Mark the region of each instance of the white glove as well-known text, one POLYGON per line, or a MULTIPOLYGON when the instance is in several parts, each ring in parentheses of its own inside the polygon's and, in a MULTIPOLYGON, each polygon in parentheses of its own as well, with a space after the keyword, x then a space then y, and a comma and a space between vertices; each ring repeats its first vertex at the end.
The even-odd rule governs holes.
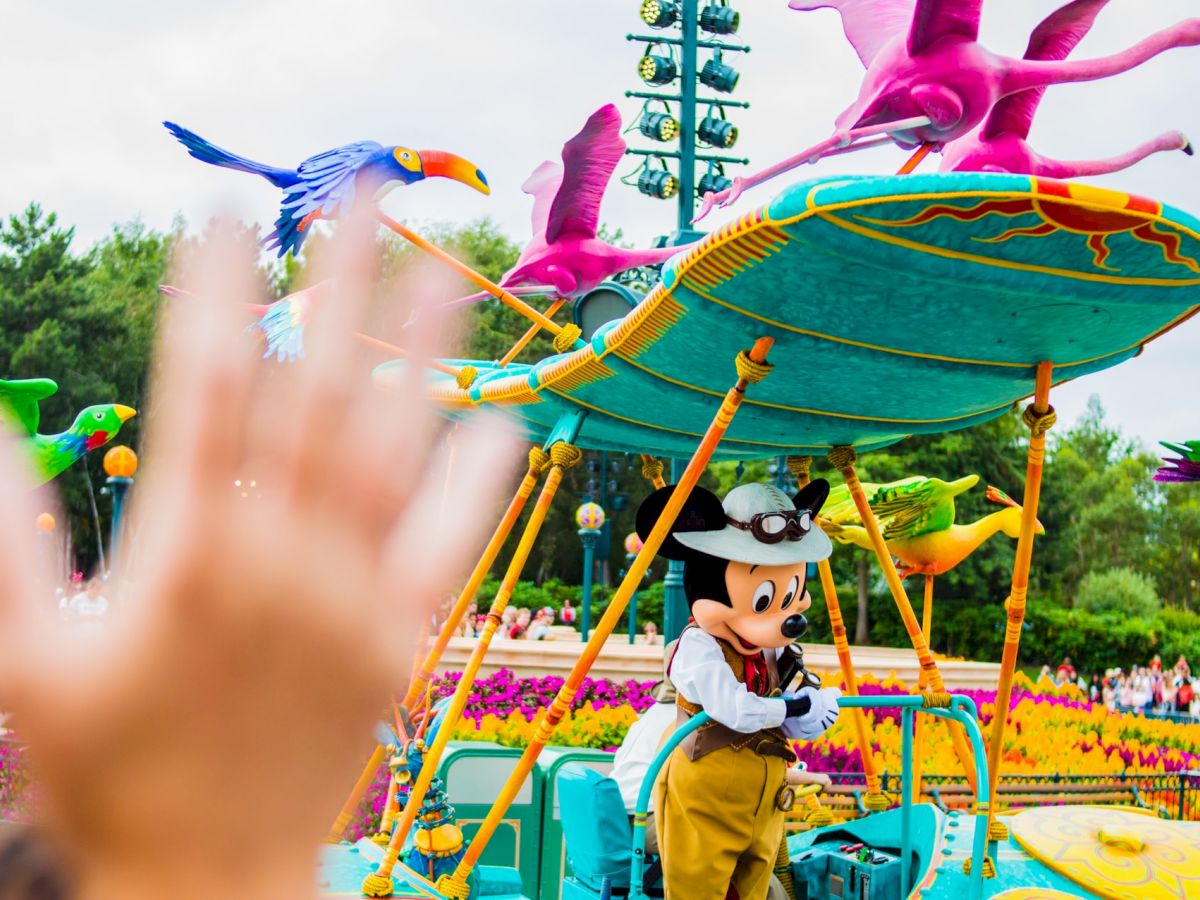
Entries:
POLYGON ((838 700, 841 695, 841 690, 832 687, 817 689, 807 687, 795 692, 783 693, 783 699, 788 700, 808 699, 809 703, 809 710, 801 715, 785 719, 783 726, 784 733, 793 739, 812 740, 820 736, 836 722, 839 713, 838 700))

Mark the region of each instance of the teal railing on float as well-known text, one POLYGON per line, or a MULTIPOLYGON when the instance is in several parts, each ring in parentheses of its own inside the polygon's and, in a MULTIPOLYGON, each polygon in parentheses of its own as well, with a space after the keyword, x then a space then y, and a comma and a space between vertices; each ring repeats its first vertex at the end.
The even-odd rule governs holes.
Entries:
MULTIPOLYGON (((923 695, 893 695, 889 696, 845 696, 839 699, 840 708, 880 709, 899 708, 901 712, 902 749, 901 826, 901 881, 908 889, 911 879, 912 831, 911 827, 912 789, 913 716, 918 712, 958 722, 966 729, 975 759, 976 782, 979 786, 979 796, 974 815, 976 819, 968 895, 969 900, 981 900, 983 892, 983 864, 987 850, 987 821, 990 804, 985 763, 986 756, 975 704, 968 696, 951 695, 949 707, 926 707, 923 695)), ((645 836, 650 798, 657 776, 670 755, 686 737, 711 720, 707 713, 701 712, 676 728, 649 766, 638 796, 634 817, 629 900, 642 900, 646 897, 642 881, 645 859, 645 836)))

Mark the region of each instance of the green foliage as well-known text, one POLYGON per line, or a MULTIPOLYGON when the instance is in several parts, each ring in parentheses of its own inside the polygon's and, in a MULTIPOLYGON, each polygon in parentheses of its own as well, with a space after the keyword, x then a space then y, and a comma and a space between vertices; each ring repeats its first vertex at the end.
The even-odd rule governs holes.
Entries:
POLYGON ((1073 603, 1076 609, 1097 614, 1108 614, 1133 619, 1149 619, 1159 611, 1161 605, 1152 581, 1145 576, 1127 567, 1116 567, 1105 570, 1089 572, 1081 581, 1073 603))

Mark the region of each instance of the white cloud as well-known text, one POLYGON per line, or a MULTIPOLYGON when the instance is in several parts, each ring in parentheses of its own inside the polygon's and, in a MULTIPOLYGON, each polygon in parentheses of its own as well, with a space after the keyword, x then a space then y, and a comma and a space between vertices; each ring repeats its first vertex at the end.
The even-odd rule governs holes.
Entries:
MULTIPOLYGON (((364 138, 451 150, 480 163, 495 189, 488 199, 454 184, 430 182, 390 196, 388 211, 411 218, 461 220, 489 213, 515 237, 527 234, 529 203, 518 187, 537 162, 554 155, 592 109, 616 99, 629 119, 638 108, 622 91, 639 88, 634 66, 642 48, 624 41, 626 32, 641 30, 637 0, 564 0, 396 2, 382 0, 219 2, 62 1, 54 3, 6 3, 0 19, 6 46, 0 65, 6 87, 4 140, 0 144, 0 210, 12 211, 35 199, 76 225, 81 242, 93 242, 114 223, 140 215, 150 226, 167 227, 178 211, 195 223, 230 203, 247 219, 270 222, 276 211, 276 191, 258 178, 203 167, 188 157, 158 123, 171 118, 224 146, 267 163, 290 164, 337 143, 364 138)), ((854 98, 862 71, 831 11, 797 14, 782 0, 741 0, 743 28, 737 39, 753 45, 753 52, 732 62, 744 73, 736 95, 754 108, 732 114, 742 132, 737 150, 763 166, 827 135, 834 116, 854 98)), ((1170 127, 1200 138, 1200 105, 1195 102, 1200 49, 1172 51, 1133 72, 1102 83, 1052 87, 1033 130, 1034 143, 1043 153, 1070 158, 1110 155, 1170 127)), ((1194 321, 1147 348, 1141 359, 1063 389, 1056 401, 1066 420, 1078 415, 1089 393, 1099 392, 1116 423, 1147 440, 1200 436, 1194 394, 1200 387, 1199 325, 1194 321)), ((1116 0, 1075 55, 1109 54, 1196 11, 1187 0, 1116 0)), ((1200 160, 1173 153, 1099 182, 1200 212, 1200 160)), ((998 53, 1021 54, 1030 28, 1055 5, 1041 0, 990 0, 985 11, 983 41, 998 53)), ((642 241, 673 227, 674 209, 614 183, 605 204, 604 219, 642 241)), ((900 150, 881 149, 823 164, 799 177, 836 171, 890 171, 904 159, 900 150)), ((753 191, 735 211, 751 208, 767 197, 753 191)))

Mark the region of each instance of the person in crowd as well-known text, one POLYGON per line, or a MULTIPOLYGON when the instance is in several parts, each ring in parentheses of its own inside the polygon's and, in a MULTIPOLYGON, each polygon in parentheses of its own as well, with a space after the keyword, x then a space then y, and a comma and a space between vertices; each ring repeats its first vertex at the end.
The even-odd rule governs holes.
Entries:
POLYGON ((1076 679, 1076 671, 1072 664, 1069 656, 1064 656, 1063 662, 1059 664, 1056 672, 1055 681, 1060 685, 1070 682, 1073 683, 1076 679))
POLYGON ((526 640, 544 640, 548 638, 550 634, 550 620, 545 609, 540 609, 534 615, 527 631, 524 636, 526 640))
POLYGON ((517 610, 515 620, 508 630, 508 635, 509 639, 517 640, 524 638, 531 622, 531 611, 527 608, 521 608, 517 610))
POLYGON ((507 639, 511 637, 511 632, 516 624, 519 608, 512 606, 507 606, 501 615, 501 619, 500 624, 497 630, 497 636, 503 639, 507 639))
POLYGON ((1151 673, 1162 673, 1162 663, 1160 654, 1155 653, 1151 660, 1149 667, 1151 673))
POLYGON ((1101 697, 1101 681, 1099 673, 1093 673, 1087 687, 1087 693, 1091 702, 1095 703, 1101 697))
POLYGON ((564 599, 560 617, 563 624, 573 626, 576 621, 576 611, 569 599, 564 599))
POLYGON ((1180 654, 1174 668, 1176 672, 1185 678, 1190 678, 1191 674, 1190 667, 1184 654, 1180 654))
POLYGON ((102 581, 97 575, 88 580, 85 589, 74 595, 69 602, 68 608, 71 615, 80 620, 100 620, 107 614, 109 605, 108 598, 104 595, 102 581))
POLYGON ((1050 667, 1048 664, 1043 664, 1039 673, 1039 681, 1042 679, 1047 679, 1052 682, 1054 681, 1054 677, 1050 667))
POLYGON ((643 635, 645 644, 650 645, 657 645, 661 643, 661 637, 658 633, 657 624, 652 620, 646 622, 643 628, 643 635))

